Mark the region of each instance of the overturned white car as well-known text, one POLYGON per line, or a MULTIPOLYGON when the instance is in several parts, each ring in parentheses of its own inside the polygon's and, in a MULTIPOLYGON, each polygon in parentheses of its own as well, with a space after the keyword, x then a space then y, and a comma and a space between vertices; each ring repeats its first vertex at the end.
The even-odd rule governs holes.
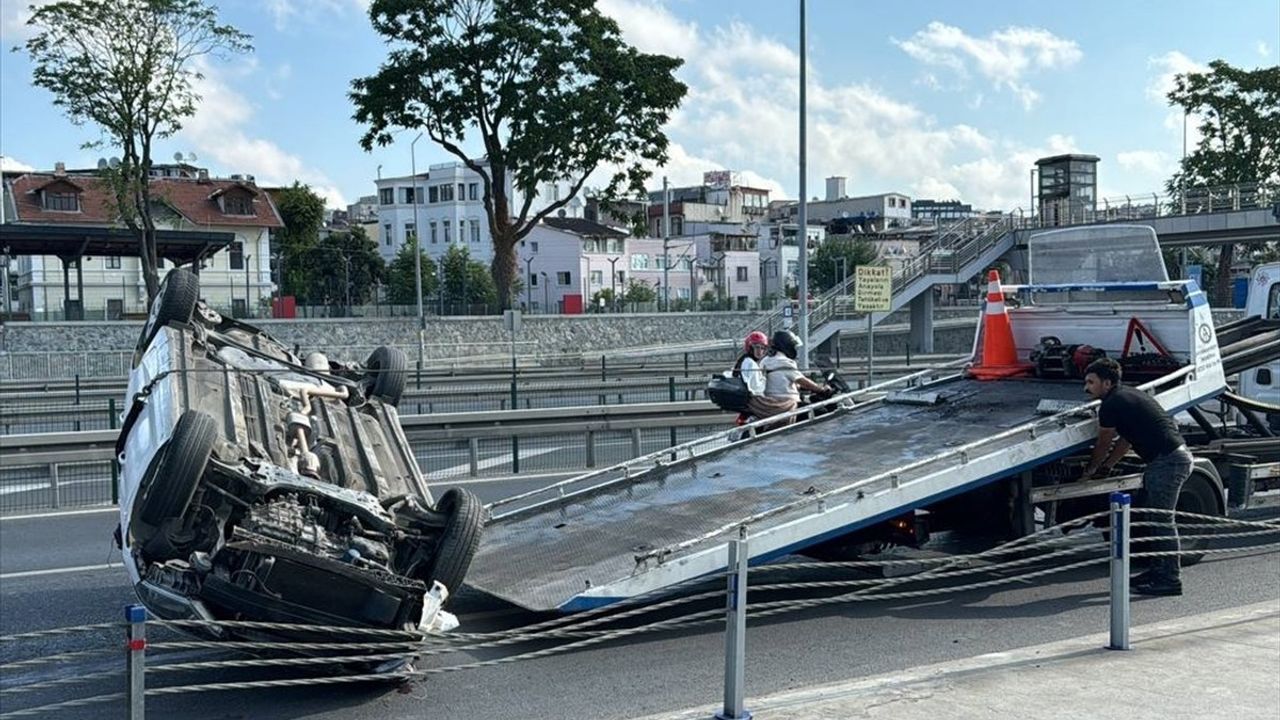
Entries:
POLYGON ((461 584, 480 540, 483 508, 473 494, 454 489, 433 500, 401 428, 396 410, 406 379, 405 354, 391 347, 377 348, 363 366, 332 362, 317 352, 300 359, 260 330, 216 313, 199 300, 199 278, 183 269, 166 276, 138 342, 126 398, 126 412, 116 449, 121 465, 119 541, 128 573, 142 602, 157 616, 172 619, 244 620, 393 629, 449 627, 453 620, 440 606, 461 584))

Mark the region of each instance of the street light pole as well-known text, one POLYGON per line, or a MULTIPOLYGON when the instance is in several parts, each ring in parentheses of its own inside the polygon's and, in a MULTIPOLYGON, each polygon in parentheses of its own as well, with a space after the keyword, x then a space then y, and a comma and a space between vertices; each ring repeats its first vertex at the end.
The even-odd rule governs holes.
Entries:
POLYGON ((670 218, 670 197, 667 178, 664 174, 663 181, 663 287, 662 308, 664 312, 669 311, 669 260, 670 218))
POLYGON ((544 271, 539 271, 543 281, 544 295, 544 314, 549 312, 549 286, 547 273, 544 271))
POLYGON ((616 263, 621 257, 616 257, 608 260, 611 266, 611 281, 610 285, 611 295, 610 299, 611 311, 616 312, 617 308, 616 279, 616 263))
POLYGON ((250 267, 251 255, 246 254, 244 258, 246 295, 246 317, 254 317, 252 309, 251 294, 251 284, 250 267))
POLYGON ((421 256, 421 248, 419 240, 421 233, 421 226, 418 212, 420 195, 416 170, 416 143, 423 137, 420 132, 411 143, 411 186, 413 190, 413 205, 414 227, 413 249, 415 257, 415 282, 417 309, 419 320, 418 341, 418 361, 417 366, 420 372, 424 365, 425 345, 425 317, 423 304, 421 256))
POLYGON ((524 263, 526 264, 526 312, 532 312, 531 293, 532 276, 531 267, 531 263, 534 259, 532 255, 524 259, 524 263))
POLYGON ((807 76, 806 71, 807 53, 806 0, 800 0, 799 77, 799 198, 798 218, 799 228, 798 236, 799 242, 799 321, 802 346, 799 359, 801 370, 809 370, 809 333, 807 253, 807 182, 806 92, 807 76))

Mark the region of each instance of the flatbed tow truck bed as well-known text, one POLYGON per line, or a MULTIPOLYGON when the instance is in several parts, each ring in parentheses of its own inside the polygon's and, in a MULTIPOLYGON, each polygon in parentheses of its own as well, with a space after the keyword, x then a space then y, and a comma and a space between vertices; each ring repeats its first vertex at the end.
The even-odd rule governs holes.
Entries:
POLYGON ((786 429, 599 486, 554 498, 493 518, 468 577, 468 585, 528 609, 573 611, 609 603, 724 567, 725 544, 736 524, 750 517, 752 562, 762 562, 902 513, 902 509, 955 494, 1079 448, 1090 438, 1089 419, 1070 417, 1069 406, 1086 404, 1079 381, 1008 380, 995 383, 954 377, 901 393, 895 402, 873 400, 786 429), (1067 411, 1045 421, 1036 410, 1043 400, 1062 402, 1067 411))

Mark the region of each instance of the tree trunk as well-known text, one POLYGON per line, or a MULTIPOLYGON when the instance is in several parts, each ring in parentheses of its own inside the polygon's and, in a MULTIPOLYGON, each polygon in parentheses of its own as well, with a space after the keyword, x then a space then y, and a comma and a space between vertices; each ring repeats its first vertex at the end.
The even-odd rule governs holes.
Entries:
POLYGON ((494 255, 490 270, 495 282, 500 308, 506 310, 512 307, 512 292, 517 270, 516 266, 517 262, 515 251, 516 243, 514 236, 514 229, 509 226, 500 227, 501 235, 494 233, 494 255))
POLYGON ((1228 307, 1232 306, 1231 286, 1232 282, 1231 269, 1234 259, 1235 244, 1224 244, 1221 248, 1219 253, 1214 294, 1214 304, 1220 307, 1228 307))

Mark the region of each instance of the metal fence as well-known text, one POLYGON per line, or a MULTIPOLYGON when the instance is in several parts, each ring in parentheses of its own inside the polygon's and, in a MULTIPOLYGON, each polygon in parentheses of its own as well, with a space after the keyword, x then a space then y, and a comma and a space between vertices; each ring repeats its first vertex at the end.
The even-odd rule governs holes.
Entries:
POLYGON ((705 689, 708 698, 723 695, 722 718, 750 718, 745 662, 750 658, 748 622, 867 603, 913 603, 1053 580, 1106 582, 1110 587, 1109 648, 1129 650, 1129 559, 1280 550, 1280 524, 1177 512, 1177 523, 1185 541, 1218 543, 1192 550, 1164 549, 1156 537, 1132 537, 1130 530, 1169 524, 1169 511, 1129 508, 1127 496, 1116 494, 1111 509, 1040 530, 975 554, 875 561, 812 562, 798 561, 748 566, 751 527, 741 527, 727 538, 729 566, 719 572, 593 610, 490 632, 420 630, 400 631, 248 621, 169 621, 150 616, 142 606, 127 606, 124 621, 45 629, 0 636, 0 717, 96 718, 106 715, 140 720, 148 710, 160 717, 189 715, 195 695, 245 693, 289 687, 310 687, 317 701, 350 702, 345 687, 361 683, 388 683, 506 665, 594 648, 640 644, 657 633, 724 631, 724 685, 705 689), (1109 517, 1109 539, 1091 526, 1109 517))

